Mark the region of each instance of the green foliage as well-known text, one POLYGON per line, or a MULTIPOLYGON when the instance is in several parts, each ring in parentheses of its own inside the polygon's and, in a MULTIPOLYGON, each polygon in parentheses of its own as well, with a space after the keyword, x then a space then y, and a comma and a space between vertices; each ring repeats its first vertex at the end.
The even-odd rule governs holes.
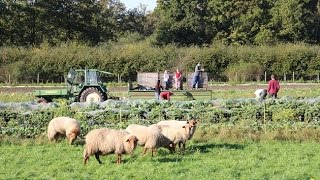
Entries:
POLYGON ((40 82, 64 82, 64 77, 71 67, 78 68, 95 68, 114 73, 114 76, 108 76, 107 81, 116 81, 119 74, 123 81, 136 81, 137 72, 162 72, 166 69, 173 72, 179 67, 184 74, 194 71, 194 67, 197 62, 201 62, 209 76, 209 80, 225 81, 229 76, 230 80, 235 80, 235 75, 237 72, 239 80, 260 80, 264 70, 268 74, 274 73, 281 76, 284 74, 291 75, 286 79, 292 79, 292 74, 294 71, 296 75, 295 80, 300 79, 303 81, 305 77, 316 76, 319 72, 319 46, 313 46, 305 44, 281 44, 274 46, 228 46, 221 44, 216 44, 206 47, 179 47, 172 45, 157 47, 152 46, 148 40, 141 40, 142 36, 138 34, 129 34, 116 43, 105 44, 97 47, 91 47, 78 43, 63 43, 56 47, 49 47, 47 43, 35 48, 0 48, 0 69, 3 73, 0 74, 0 82, 9 83, 9 74, 11 83, 21 83, 36 82, 39 73, 40 82))
POLYGON ((221 124, 224 126, 237 127, 241 133, 243 129, 252 130, 259 132, 263 129, 275 130, 282 129, 300 129, 319 126, 320 120, 320 104, 319 99, 307 99, 301 100, 290 98, 283 98, 275 101, 268 99, 263 103, 258 102, 254 99, 235 99, 207 101, 184 101, 158 102, 154 100, 144 101, 117 101, 109 100, 101 104, 86 104, 76 103, 71 106, 67 105, 65 101, 61 101, 55 106, 46 109, 39 107, 30 111, 24 103, 19 106, 12 105, 7 108, 0 111, 1 115, 0 122, 1 122, 0 135, 7 135, 28 138, 33 138, 45 133, 48 123, 53 117, 64 116, 72 117, 80 121, 82 129, 81 136, 83 136, 92 129, 102 127, 123 128, 132 123, 149 125, 165 119, 190 119, 194 118, 200 121, 201 124, 221 124))
POLYGON ((237 82, 238 81, 242 82, 251 81, 258 81, 262 80, 260 78, 261 74, 263 74, 263 71, 259 64, 255 63, 242 63, 244 62, 240 63, 228 66, 228 67, 225 73, 228 78, 229 81, 233 81, 237 82))

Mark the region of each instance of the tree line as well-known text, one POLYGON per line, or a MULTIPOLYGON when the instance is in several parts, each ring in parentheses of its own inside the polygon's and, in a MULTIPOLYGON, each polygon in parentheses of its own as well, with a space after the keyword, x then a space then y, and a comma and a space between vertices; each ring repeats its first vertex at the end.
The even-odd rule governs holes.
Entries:
POLYGON ((36 45, 46 42, 54 45, 58 43, 73 40, 87 43, 91 45, 97 45, 104 42, 115 41, 128 32, 134 32, 153 39, 154 44, 159 45, 174 43, 180 45, 205 45, 219 41, 229 44, 257 44, 255 45, 295 42, 318 43, 319 39, 320 12, 319 0, 192 0, 158 0, 156 9, 152 12, 146 12, 146 7, 142 5, 136 8, 127 10, 124 4, 117 0, 1 0, 0 5, 0 45, 17 45, 21 46, 36 45))
POLYGON ((119 42, 93 47, 82 44, 74 43, 59 44, 59 46, 51 47, 44 44, 38 47, 29 48, 13 47, 4 47, 0 48, 0 82, 8 82, 9 75, 12 83, 24 83, 37 82, 38 74, 40 78, 40 82, 63 82, 63 78, 70 68, 94 68, 114 73, 114 76, 108 76, 109 80, 116 81, 117 75, 121 76, 123 81, 136 81, 137 72, 154 72, 163 73, 164 69, 175 73, 176 68, 181 69, 184 76, 189 72, 193 72, 196 64, 201 62, 206 72, 208 72, 209 80, 218 81, 262 81, 266 72, 269 78, 271 73, 274 73, 280 77, 286 74, 289 81, 289 76, 294 72, 296 80, 311 80, 309 76, 314 76, 314 80, 319 76, 320 70, 320 46, 311 45, 303 43, 295 44, 280 44, 272 46, 267 45, 255 46, 233 46, 221 44, 216 44, 205 47, 192 46, 188 47, 179 47, 175 45, 165 45, 160 48, 145 40, 141 41, 139 35, 130 34, 130 36, 120 39, 119 42))
MULTIPOLYGON (((320 67, 319 42, 320 3, 315 0, 168 0, 157 0, 157 6, 153 12, 147 12, 145 5, 132 9, 126 9, 125 5, 118 0, 1 0, 0 5, 0 73, 0 82, 7 82, 9 74, 12 81, 21 82, 34 82, 38 74, 50 81, 60 81, 61 77, 72 67, 79 68, 89 67, 101 69, 120 75, 125 80, 135 80, 137 72, 161 72, 165 69, 172 70, 179 68, 186 72, 191 72, 197 62, 201 62, 209 73, 211 80, 234 80, 235 75, 242 80, 248 80, 249 74, 263 74, 263 72, 281 74, 296 72, 300 76, 296 79, 319 74, 320 67)), ((262 79, 256 76, 252 79, 262 79)))

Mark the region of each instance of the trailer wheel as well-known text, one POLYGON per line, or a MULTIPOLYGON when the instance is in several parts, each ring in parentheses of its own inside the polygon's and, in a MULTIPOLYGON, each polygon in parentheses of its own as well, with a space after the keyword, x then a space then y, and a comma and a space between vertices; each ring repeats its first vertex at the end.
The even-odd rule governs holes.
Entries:
POLYGON ((80 102, 100 102, 104 101, 104 97, 102 93, 96 88, 92 87, 90 87, 86 89, 81 93, 80 100, 80 102))

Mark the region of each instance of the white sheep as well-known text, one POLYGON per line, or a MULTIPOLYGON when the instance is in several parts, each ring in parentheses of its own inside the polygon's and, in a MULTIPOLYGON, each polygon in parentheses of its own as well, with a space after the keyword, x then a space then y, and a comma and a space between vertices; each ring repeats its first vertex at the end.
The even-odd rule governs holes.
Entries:
POLYGON ((85 142, 85 146, 83 154, 83 159, 84 165, 86 164, 89 159, 90 156, 94 154, 96 159, 99 163, 100 164, 102 164, 101 159, 100 161, 99 155, 105 155, 110 154, 112 153, 117 154, 117 159, 116 163, 119 164, 121 163, 121 158, 122 154, 131 154, 136 147, 137 145, 137 140, 136 136, 132 135, 127 132, 123 130, 117 130, 105 128, 100 128, 102 129, 95 129, 91 131, 86 135, 85 142))
POLYGON ((185 145, 187 140, 190 139, 192 127, 194 127, 190 124, 186 124, 180 127, 174 127, 167 125, 157 125, 160 126, 162 134, 172 141, 174 150, 176 146, 178 143, 180 151, 183 150, 185 150, 185 145))
POLYGON ((188 140, 190 140, 193 136, 196 130, 196 129, 198 122, 197 120, 191 119, 192 120, 184 121, 170 120, 166 120, 158 122, 157 124, 160 125, 167 125, 171 127, 177 128, 181 128, 183 126, 188 124, 191 125, 191 130, 190 135, 188 140))
POLYGON ((49 123, 48 128, 48 137, 49 141, 57 140, 60 135, 66 135, 67 139, 69 140, 69 144, 72 144, 80 134, 80 123, 76 120, 72 118, 66 117, 55 117, 57 118, 53 118, 49 123))
POLYGON ((126 129, 126 131, 136 136, 138 140, 138 145, 143 146, 144 146, 143 155, 149 150, 147 149, 151 149, 152 153, 150 154, 153 156, 157 149, 157 148, 164 147, 168 149, 172 152, 174 151, 173 143, 161 133, 161 129, 160 126, 156 125, 151 126, 147 127, 142 125, 132 124, 133 125, 129 125, 126 129))

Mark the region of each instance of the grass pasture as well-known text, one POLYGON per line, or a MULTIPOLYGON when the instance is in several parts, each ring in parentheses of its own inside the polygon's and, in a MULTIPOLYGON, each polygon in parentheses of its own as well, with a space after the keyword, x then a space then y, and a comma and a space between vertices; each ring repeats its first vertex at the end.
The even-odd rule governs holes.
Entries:
POLYGON ((315 142, 298 142, 278 141, 256 142, 251 141, 235 143, 231 142, 212 141, 199 143, 191 142, 187 146, 187 150, 183 153, 170 154, 166 149, 160 149, 155 157, 152 158, 150 154, 141 157, 142 148, 136 149, 133 155, 126 155, 123 157, 124 163, 120 165, 115 164, 116 157, 113 155, 103 156, 101 159, 104 164, 100 165, 96 162, 95 158, 91 157, 87 166, 82 165, 82 153, 83 149, 82 145, 69 146, 64 140, 56 144, 38 143, 33 140, 27 140, 16 143, 2 141, 0 147, 0 159, 2 163, 0 167, 0 175, 1 179, 311 179, 320 177, 320 155, 318 151, 320 148, 320 144, 315 142))

